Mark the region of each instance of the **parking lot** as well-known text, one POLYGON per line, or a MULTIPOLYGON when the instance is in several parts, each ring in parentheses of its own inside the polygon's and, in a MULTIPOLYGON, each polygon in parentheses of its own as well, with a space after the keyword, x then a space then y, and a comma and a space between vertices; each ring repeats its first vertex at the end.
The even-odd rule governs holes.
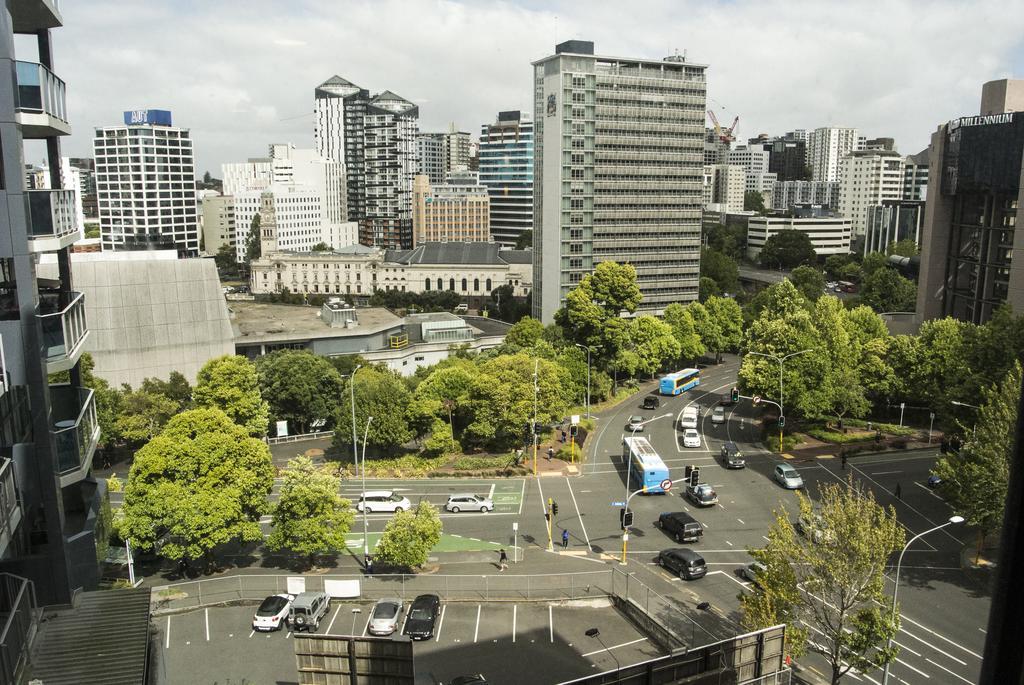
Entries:
MULTIPOLYGON (((554 683, 659 656, 660 650, 604 599, 573 603, 521 602, 458 602, 444 603, 432 640, 414 643, 417 683, 436 685, 462 673, 483 673, 491 684, 554 683), (586 630, 598 627, 601 635, 587 638, 586 630)), ((163 685, 210 683, 232 685, 273 683, 283 685, 296 682, 296 666, 290 632, 253 633, 250 622, 256 605, 209 608, 153 619, 159 652, 157 682, 163 685)), ((365 635, 372 602, 334 602, 318 633, 365 635)))

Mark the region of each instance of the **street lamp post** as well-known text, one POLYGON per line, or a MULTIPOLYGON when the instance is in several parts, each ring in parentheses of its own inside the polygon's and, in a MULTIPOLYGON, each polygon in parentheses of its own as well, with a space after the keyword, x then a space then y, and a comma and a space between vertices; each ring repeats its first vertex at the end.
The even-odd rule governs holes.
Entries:
MULTIPOLYGON (((962 523, 964 520, 963 516, 955 515, 949 518, 947 522, 918 534, 908 541, 899 556, 894 581, 894 588, 891 606, 890 619, 895 623, 896 615, 898 590, 900 573, 903 556, 909 548, 915 541, 924 536, 950 525, 962 523)), ((887 662, 884 667, 882 685, 888 685, 891 662, 887 662)), ((891 635, 887 641, 887 650, 891 650, 895 638, 891 635)))
MULTIPOLYGON (((812 351, 816 348, 810 348, 779 357, 780 356, 756 352, 748 352, 748 354, 773 359, 779 363, 779 385, 780 389, 779 398, 780 423, 784 420, 783 381, 783 368, 784 362, 790 358, 812 351)), ((779 451, 782 452, 783 448, 783 428, 780 424, 779 430, 779 451)))
POLYGON ((616 664, 616 672, 621 671, 621 664, 608 647, 603 642, 600 637, 600 632, 598 628, 594 627, 585 631, 585 635, 597 639, 606 652, 612 657, 616 664))
MULTIPOLYGON (((624 509, 624 513, 628 515, 629 507, 629 502, 632 496, 644 490, 638 490, 631 495, 629 491, 629 486, 631 478, 631 472, 632 460, 631 456, 626 456, 627 460, 627 477, 625 483, 625 491, 624 496, 625 502, 624 509)), ((635 433, 644 426, 657 420, 673 416, 670 412, 636 424, 631 431, 631 439, 635 437, 635 433)), ((626 565, 626 553, 628 541, 629 528, 623 524, 622 549, 622 558, 621 563, 626 565)))
POLYGON ((533 421, 531 425, 531 429, 533 436, 533 475, 537 477, 537 456, 538 446, 537 423, 538 399, 538 379, 539 359, 535 359, 535 369, 533 378, 534 384, 534 410, 533 421))
POLYGON ((590 408, 591 404, 591 381, 590 377, 591 371, 591 349, 589 346, 585 346, 575 342, 575 346, 586 350, 587 354, 587 385, 586 398, 587 418, 591 419, 591 412, 590 408))
POLYGON ((364 565, 369 568, 368 539, 368 531, 367 510, 365 498, 366 491, 365 474, 365 458, 366 444, 368 431, 374 416, 369 416, 364 431, 364 437, 362 449, 362 465, 361 469, 362 477, 362 494, 364 499, 362 510, 363 517, 364 547, 364 565))
MULTIPOLYGON (((960 406, 974 409, 980 411, 982 407, 975 405, 958 401, 951 401, 950 403, 955 406, 960 406)), ((976 421, 972 426, 972 435, 976 437, 976 421)))
POLYGON ((356 372, 363 366, 357 364, 350 375, 349 373, 350 396, 352 431, 353 459, 353 464, 356 469, 359 469, 358 456, 355 412, 354 389, 354 381, 356 372))

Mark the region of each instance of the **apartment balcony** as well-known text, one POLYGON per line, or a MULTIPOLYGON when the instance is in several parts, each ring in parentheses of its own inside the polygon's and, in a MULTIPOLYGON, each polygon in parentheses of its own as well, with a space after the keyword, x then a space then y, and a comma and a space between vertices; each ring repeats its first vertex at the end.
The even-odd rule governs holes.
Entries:
POLYGON ((8 548, 14 538, 15 533, 22 519, 22 511, 15 484, 14 467, 13 460, 3 458, 0 462, 0 559, 5 556, 8 548))
POLYGON ((56 444, 56 468, 61 481, 61 488, 83 479, 88 473, 100 434, 100 429, 96 415, 94 393, 91 389, 74 387, 66 384, 50 385, 51 414, 52 424, 51 430, 56 444))
POLYGON ((34 139, 56 136, 70 135, 71 131, 66 111, 65 83, 42 64, 32 62, 16 61, 17 96, 15 106, 17 123, 21 125, 23 138, 34 139))
POLYGON ((52 29, 62 26, 63 22, 60 12, 60 5, 59 0, 19 0, 19 2, 11 3, 10 8, 14 33, 34 33, 42 29, 52 29))
POLYGON ((61 190, 27 190, 26 194, 28 207, 29 249, 37 253, 57 251, 71 245, 83 237, 81 228, 78 224, 75 207, 75 191, 70 189, 61 190))
POLYGON ((89 332, 86 323, 84 297, 83 293, 72 291, 46 291, 39 294, 39 312, 37 316, 40 320, 43 334, 41 348, 42 355, 47 360, 47 372, 51 374, 69 369, 75 365, 80 357, 89 332))

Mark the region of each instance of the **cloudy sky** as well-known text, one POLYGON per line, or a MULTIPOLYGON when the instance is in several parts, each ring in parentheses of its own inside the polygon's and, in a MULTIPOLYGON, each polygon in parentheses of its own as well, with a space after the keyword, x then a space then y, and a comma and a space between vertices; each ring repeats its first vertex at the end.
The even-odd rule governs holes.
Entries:
POLYGON ((923 150, 938 122, 977 111, 983 81, 1024 75, 1024 14, 1018 0, 999 2, 850 1, 678 0, 488 2, 481 0, 141 0, 62 0, 65 25, 54 38, 57 72, 68 83, 68 105, 75 134, 63 144, 64 155, 91 156, 92 127, 120 123, 123 109, 161 108, 173 110, 175 124, 192 128, 199 173, 208 169, 218 176, 221 163, 265 155, 269 142, 292 142, 301 147, 312 147, 312 94, 316 85, 335 73, 374 92, 389 89, 420 104, 422 130, 445 130, 449 122, 474 134, 501 109, 531 109, 531 61, 552 53, 554 43, 569 39, 594 40, 597 54, 657 58, 683 50, 690 60, 708 64, 709 105, 727 122, 740 115, 739 137, 829 125, 856 126, 868 137, 892 136, 905 154, 923 150))

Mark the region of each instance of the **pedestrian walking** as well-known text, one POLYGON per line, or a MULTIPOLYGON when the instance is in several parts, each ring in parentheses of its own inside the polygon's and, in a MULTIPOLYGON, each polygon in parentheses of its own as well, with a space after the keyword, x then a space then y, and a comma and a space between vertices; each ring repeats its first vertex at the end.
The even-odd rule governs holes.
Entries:
POLYGON ((876 430, 875 439, 876 444, 879 444, 881 440, 881 432, 880 430, 876 430))
POLYGON ((505 550, 502 547, 499 552, 499 571, 505 571, 508 567, 508 558, 505 550))
POLYGON ((367 574, 373 574, 373 559, 372 555, 366 555, 365 560, 365 569, 367 574))
POLYGON ((897 483, 895 487, 895 495, 898 500, 902 500, 902 493, 901 484, 897 483))
POLYGON ((567 529, 563 529, 562 534, 562 545, 563 549, 567 548, 569 541, 569 533, 567 529))
POLYGON ((547 457, 548 461, 551 461, 554 455, 554 452, 553 447, 549 446, 547 452, 547 457))
POLYGON ((841 466, 843 470, 845 470, 847 463, 847 455, 844 451, 841 454, 841 466))

